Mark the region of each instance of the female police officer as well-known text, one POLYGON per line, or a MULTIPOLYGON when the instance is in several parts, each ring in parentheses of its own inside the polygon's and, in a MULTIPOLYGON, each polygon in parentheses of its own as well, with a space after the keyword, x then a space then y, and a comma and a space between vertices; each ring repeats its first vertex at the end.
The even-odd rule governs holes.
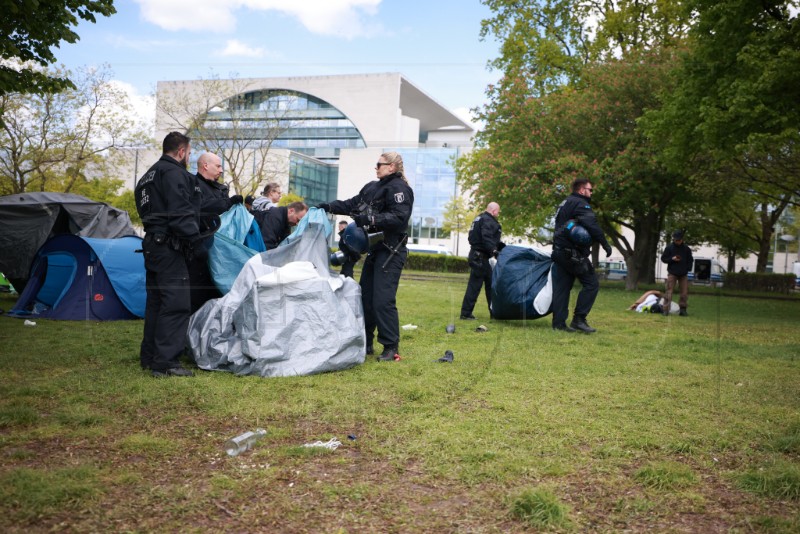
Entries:
POLYGON ((364 263, 360 282, 362 293, 368 354, 373 354, 373 339, 376 326, 378 340, 385 348, 377 360, 381 361, 399 361, 399 320, 396 305, 396 294, 402 269, 408 253, 405 244, 407 237, 406 231, 411 214, 414 200, 413 192, 404 174, 402 157, 396 152, 388 152, 381 155, 376 165, 377 180, 370 182, 362 188, 358 195, 347 200, 339 200, 321 204, 317 207, 333 214, 350 215, 358 226, 365 228, 369 233, 384 232, 383 241, 372 245, 364 263))

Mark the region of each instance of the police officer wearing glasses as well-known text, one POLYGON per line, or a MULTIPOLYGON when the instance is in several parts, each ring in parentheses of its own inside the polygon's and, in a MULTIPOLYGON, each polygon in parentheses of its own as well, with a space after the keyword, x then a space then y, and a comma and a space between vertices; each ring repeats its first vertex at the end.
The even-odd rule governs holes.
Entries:
POLYGON ((188 262, 208 256, 204 240, 200 234, 198 211, 200 201, 195 177, 186 170, 191 150, 190 138, 178 132, 170 132, 163 141, 163 155, 140 179, 135 189, 135 203, 146 233, 143 243, 144 260, 146 271, 146 304, 143 337, 140 352, 141 367, 151 370, 153 377, 193 377, 192 372, 182 367, 178 359, 183 352, 191 309, 188 262))
POLYGON ((572 182, 572 194, 567 197, 558 208, 555 219, 555 232, 552 256, 553 263, 551 270, 553 289, 552 312, 552 328, 559 331, 592 333, 597 331, 587 323, 586 317, 590 312, 599 290, 599 283, 593 267, 589 258, 591 243, 596 240, 602 246, 607 256, 611 256, 612 250, 598 224, 590 203, 594 185, 587 179, 579 178, 572 182), (578 296, 571 324, 567 327, 568 308, 570 292, 576 278, 580 281, 582 288, 578 296))
POLYGON ((414 194, 404 174, 402 157, 397 152, 388 152, 381 155, 376 165, 376 180, 370 182, 362 188, 358 195, 347 200, 337 200, 317 206, 328 212, 341 215, 350 215, 358 226, 364 228, 370 233, 383 232, 383 241, 372 245, 364 262, 360 281, 367 343, 367 354, 374 354, 373 343, 376 326, 378 341, 385 347, 377 360, 382 361, 399 361, 399 319, 396 304, 396 294, 402 269, 408 254, 405 244, 407 239, 407 229, 413 206, 414 194))

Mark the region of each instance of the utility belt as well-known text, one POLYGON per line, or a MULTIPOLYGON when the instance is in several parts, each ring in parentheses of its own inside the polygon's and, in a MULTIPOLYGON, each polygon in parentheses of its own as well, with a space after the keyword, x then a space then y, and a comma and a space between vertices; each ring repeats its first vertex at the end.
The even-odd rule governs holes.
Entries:
POLYGON ((551 259, 569 273, 578 276, 588 273, 592 270, 592 266, 588 256, 583 255, 578 249, 572 248, 563 248, 559 247, 552 250, 551 259))
POLYGON ((167 246, 173 250, 185 253, 191 249, 190 243, 186 240, 161 232, 147 232, 145 237, 146 241, 148 238, 157 245, 163 245, 167 246))

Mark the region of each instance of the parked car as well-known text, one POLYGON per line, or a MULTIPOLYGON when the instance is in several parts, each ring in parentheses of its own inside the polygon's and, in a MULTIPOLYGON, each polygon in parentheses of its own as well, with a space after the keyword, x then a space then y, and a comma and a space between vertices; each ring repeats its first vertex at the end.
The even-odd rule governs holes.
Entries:
POLYGON ((717 260, 713 258, 695 257, 694 262, 693 271, 688 274, 688 278, 691 283, 700 284, 708 284, 714 286, 721 286, 723 281, 725 270, 717 260))
POLYGON ((606 280, 625 280, 627 276, 627 268, 625 260, 603 260, 598 262, 598 276, 606 280))
POLYGON ((407 247, 410 253, 440 254, 444 255, 453 256, 452 252, 443 245, 434 245, 408 244, 407 247))

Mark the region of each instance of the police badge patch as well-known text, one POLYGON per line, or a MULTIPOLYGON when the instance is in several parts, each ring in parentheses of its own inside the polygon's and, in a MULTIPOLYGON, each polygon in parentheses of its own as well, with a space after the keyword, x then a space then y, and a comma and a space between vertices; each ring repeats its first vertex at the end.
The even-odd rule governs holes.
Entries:
POLYGON ((405 199, 404 194, 403 192, 399 192, 394 194, 394 198, 396 203, 400 203, 404 202, 405 199))

